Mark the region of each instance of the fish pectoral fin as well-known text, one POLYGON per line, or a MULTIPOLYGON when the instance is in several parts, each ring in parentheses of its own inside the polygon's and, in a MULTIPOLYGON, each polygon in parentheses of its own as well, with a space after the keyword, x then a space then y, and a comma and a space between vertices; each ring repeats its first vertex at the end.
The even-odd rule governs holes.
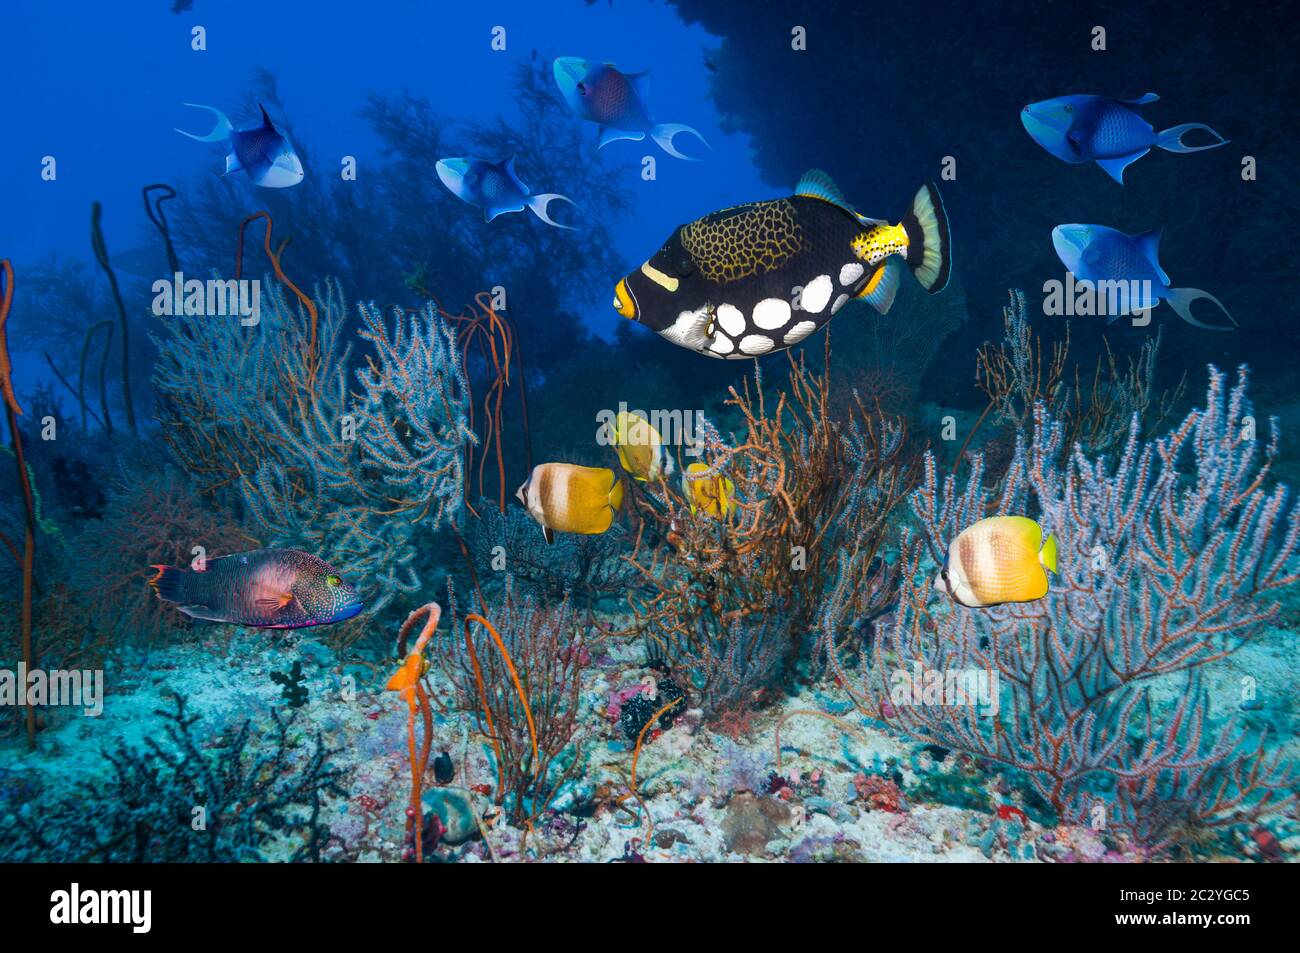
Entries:
POLYGON ((1144 156, 1150 151, 1147 147, 1139 151, 1123 157, 1108 159, 1097 159, 1097 164, 1103 169, 1117 182, 1122 185, 1124 170, 1128 165, 1144 156))
POLYGON ((268 595, 255 600, 255 604, 258 608, 279 611, 288 606, 293 600, 293 594, 290 592, 282 592, 268 595))
POLYGON ((900 285, 899 270, 885 260, 855 297, 865 300, 869 303, 882 315, 887 314, 892 306, 900 285))
POLYGON ((223 175, 229 175, 245 169, 233 151, 226 156, 225 163, 225 170, 223 175))

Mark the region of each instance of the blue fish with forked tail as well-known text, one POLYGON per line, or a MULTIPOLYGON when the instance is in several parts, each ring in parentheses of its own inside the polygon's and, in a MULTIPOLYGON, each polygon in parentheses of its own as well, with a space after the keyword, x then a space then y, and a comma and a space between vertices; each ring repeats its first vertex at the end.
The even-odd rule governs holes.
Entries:
POLYGON ((201 136, 176 129, 180 134, 201 142, 223 142, 227 144, 226 168, 223 174, 228 175, 241 170, 247 173, 256 186, 269 188, 285 188, 298 184, 305 177, 301 161, 289 140, 275 128, 264 107, 260 107, 262 119, 261 124, 245 130, 235 130, 229 118, 221 111, 213 107, 199 104, 185 103, 185 105, 208 110, 216 115, 217 123, 209 134, 201 136))
MULTIPOLYGON (((1231 330, 1227 327, 1208 324, 1194 317, 1190 305, 1197 300, 1208 300, 1218 307, 1234 327, 1237 323, 1221 302, 1208 292, 1194 288, 1171 288, 1171 280, 1159 263, 1160 230, 1130 235, 1105 226, 1088 224, 1069 224, 1056 227, 1052 233, 1053 245, 1061 261, 1076 277, 1100 286, 1101 282, 1121 283, 1134 291, 1129 294, 1128 311, 1148 310, 1163 300, 1188 323, 1207 330, 1231 330)), ((1110 313, 1109 321, 1114 321, 1119 315, 1110 313)))
POLYGON ((439 178, 452 194, 469 204, 483 209, 485 222, 490 222, 499 215, 529 209, 546 224, 559 228, 573 230, 572 226, 563 225, 549 217, 547 206, 553 200, 560 200, 574 204, 568 197, 557 193, 541 193, 534 195, 519 177, 515 169, 514 155, 498 163, 474 158, 450 158, 437 161, 436 170, 439 178))
POLYGON ((1072 164, 1094 161, 1122 185, 1124 169, 1155 147, 1176 153, 1198 152, 1224 145, 1229 142, 1207 125, 1199 123, 1184 123, 1157 133, 1139 114, 1136 107, 1156 101, 1160 97, 1149 92, 1137 99, 1123 101, 1095 95, 1070 95, 1042 101, 1024 107, 1020 118, 1028 133, 1039 145, 1058 158, 1072 164), (1199 130, 1218 138, 1218 142, 1197 146, 1182 143, 1182 137, 1192 130, 1199 130))
POLYGON ((595 122, 600 126, 599 148, 619 139, 641 141, 648 135, 668 154, 676 158, 699 161, 675 149, 672 138, 681 132, 697 136, 707 149, 708 144, 698 131, 689 126, 671 123, 655 123, 648 110, 648 71, 626 75, 609 63, 594 66, 578 57, 559 57, 552 66, 558 87, 573 112, 580 118, 595 122))

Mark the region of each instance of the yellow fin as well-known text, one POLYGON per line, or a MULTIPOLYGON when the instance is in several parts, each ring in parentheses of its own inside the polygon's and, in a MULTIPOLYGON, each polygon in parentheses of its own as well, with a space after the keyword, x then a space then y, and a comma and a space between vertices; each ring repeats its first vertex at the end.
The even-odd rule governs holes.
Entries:
POLYGON ((628 455, 621 441, 615 443, 615 448, 621 467, 627 472, 635 474, 633 464, 628 455))
POLYGON ((719 501, 720 517, 725 520, 729 517, 732 510, 732 505, 731 500, 734 493, 734 483, 729 479, 724 477, 721 481, 721 485, 719 489, 719 501))
POLYGON ((621 509, 624 491, 622 480, 615 480, 609 494, 609 503, 612 508, 616 512, 621 509))
POLYGON ((864 287, 855 297, 866 301, 871 304, 879 314, 884 315, 891 309, 900 285, 899 268, 891 266, 891 259, 885 259, 864 287))
POLYGON ((1046 569, 1054 574, 1059 574, 1057 568, 1057 557, 1058 553, 1057 542, 1054 535, 1048 535, 1039 554, 1039 561, 1046 569))

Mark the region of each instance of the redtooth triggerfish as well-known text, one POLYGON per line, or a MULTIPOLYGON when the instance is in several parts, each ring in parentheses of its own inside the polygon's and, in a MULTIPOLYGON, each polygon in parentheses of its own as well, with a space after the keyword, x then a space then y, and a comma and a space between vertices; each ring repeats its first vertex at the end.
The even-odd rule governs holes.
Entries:
POLYGON ((1072 164, 1094 161, 1121 185, 1125 168, 1155 147, 1174 153, 1190 153, 1215 148, 1228 142, 1213 129, 1201 123, 1186 123, 1158 132, 1140 116, 1136 107, 1156 101, 1159 97, 1150 91, 1139 98, 1122 101, 1096 95, 1069 95, 1030 104, 1022 110, 1021 121, 1032 139, 1057 158, 1072 164), (1220 141, 1197 146, 1184 145, 1182 137, 1195 129, 1213 136, 1220 141))
MULTIPOLYGON (((1169 277, 1159 263, 1160 230, 1130 235, 1109 227, 1090 224, 1069 224, 1056 227, 1052 234, 1054 248, 1065 267, 1078 278, 1091 282, 1099 295, 1122 289, 1128 296, 1126 312, 1130 313, 1151 308, 1164 299, 1182 319, 1195 326, 1210 330, 1230 330, 1230 327, 1207 324, 1191 315, 1191 304, 1198 300, 1208 300, 1218 307, 1235 327, 1236 321, 1219 300, 1209 293, 1195 288, 1171 288, 1169 277)), ((1122 310, 1117 307, 1110 312, 1109 321, 1114 321, 1122 310)))
POLYGON ((540 193, 533 196, 529 187, 522 182, 515 169, 515 157, 511 156, 497 164, 480 159, 461 157, 441 159, 435 167, 440 180, 452 194, 469 204, 483 210, 485 222, 490 222, 499 215, 529 209, 546 224, 559 228, 573 230, 572 226, 563 225, 549 217, 547 207, 552 200, 560 200, 574 204, 568 197, 557 193, 540 193))
POLYGON ((275 128, 264 107, 260 107, 262 120, 260 124, 244 130, 235 130, 229 118, 219 109, 205 105, 186 103, 184 105, 207 110, 217 115, 217 123, 209 134, 202 136, 175 129, 178 133, 200 142, 225 142, 228 149, 224 174, 228 175, 241 170, 246 172, 255 185, 267 188, 284 188, 296 185, 304 178, 303 166, 290 141, 275 128))
POLYGON ((643 140, 647 134, 670 156, 691 161, 699 161, 675 148, 672 137, 685 132, 695 136, 708 148, 707 143, 697 130, 682 124, 653 122, 648 105, 649 71, 626 75, 610 63, 594 65, 578 57, 559 57, 553 64, 554 77, 565 100, 576 116, 599 124, 600 130, 598 149, 615 140, 643 140))

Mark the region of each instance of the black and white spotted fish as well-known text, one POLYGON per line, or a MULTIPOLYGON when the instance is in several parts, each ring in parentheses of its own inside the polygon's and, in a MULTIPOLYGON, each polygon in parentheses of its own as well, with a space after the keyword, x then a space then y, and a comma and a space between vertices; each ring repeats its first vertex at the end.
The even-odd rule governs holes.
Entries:
POLYGON ((752 203, 716 212, 677 228, 655 255, 616 284, 614 307, 621 315, 644 324, 669 341, 708 356, 725 359, 750 358, 792 347, 822 327, 850 298, 864 298, 882 314, 887 313, 897 292, 901 263, 906 265, 928 293, 938 293, 946 286, 952 265, 948 221, 936 186, 922 185, 901 223, 893 224, 864 216, 851 208, 827 174, 813 169, 802 177, 793 197, 752 203))

